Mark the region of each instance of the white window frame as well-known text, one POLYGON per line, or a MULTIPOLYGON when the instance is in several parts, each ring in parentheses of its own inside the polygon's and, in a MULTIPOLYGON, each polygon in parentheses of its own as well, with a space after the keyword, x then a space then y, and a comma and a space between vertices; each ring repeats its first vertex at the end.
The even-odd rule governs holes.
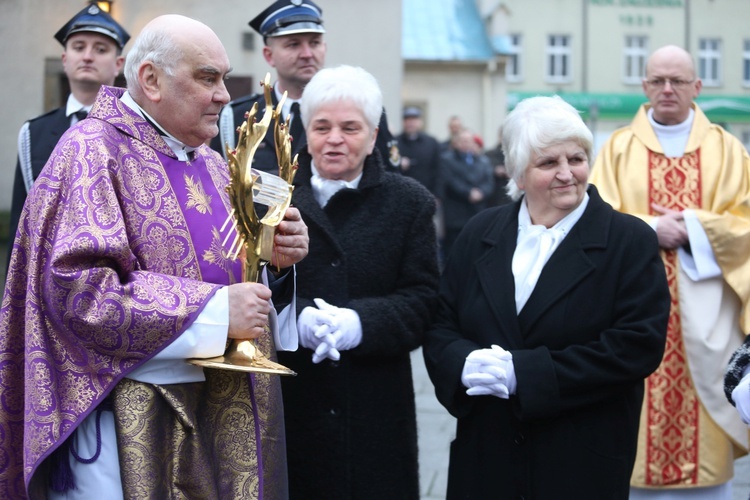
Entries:
POLYGON ((701 38, 698 43, 699 47, 698 54, 698 75, 705 87, 719 87, 722 83, 722 59, 721 55, 722 47, 721 40, 717 38, 701 38))
POLYGON ((522 56, 523 44, 523 35, 519 33, 511 33, 509 37, 510 44, 508 58, 507 56, 505 79, 509 82, 519 82, 523 80, 523 60, 522 56))
POLYGON ((645 75, 645 69, 648 52, 649 38, 645 35, 625 35, 623 47, 623 56, 622 79, 624 84, 640 85, 645 75))
POLYGON ((742 85, 745 87, 750 87, 750 39, 743 39, 742 64, 742 85))
POLYGON ((573 69, 572 68, 572 35, 567 35, 556 34, 552 35, 547 35, 547 42, 545 48, 545 81, 548 83, 570 83, 572 80, 573 69), (566 69, 564 71, 556 70, 561 66, 566 69), (555 66, 556 71, 553 74, 553 66, 555 66), (550 63, 553 59, 555 64, 550 63))

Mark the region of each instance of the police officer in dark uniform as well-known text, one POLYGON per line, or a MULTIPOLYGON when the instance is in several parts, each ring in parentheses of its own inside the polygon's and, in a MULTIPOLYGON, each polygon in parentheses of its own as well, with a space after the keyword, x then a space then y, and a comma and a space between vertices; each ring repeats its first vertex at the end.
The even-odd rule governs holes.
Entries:
POLYGON ((113 85, 116 77, 120 72, 124 63, 122 51, 130 36, 111 16, 94 5, 90 5, 79 12, 64 25, 54 36, 63 46, 62 63, 72 91, 65 105, 24 123, 20 131, 18 141, 18 153, 11 207, 10 232, 11 241, 15 234, 22 209, 28 192, 47 161, 60 138, 67 129, 85 116, 92 105, 101 85, 113 85))
MULTIPOLYGON (((291 115, 290 128, 294 153, 300 151, 307 142, 299 113, 297 101, 301 98, 304 87, 317 72, 324 66, 327 47, 323 38, 325 31, 323 26, 322 9, 310 0, 277 0, 248 23, 264 38, 263 55, 267 62, 276 69, 277 78, 274 84, 272 94, 273 107, 277 106, 285 90, 288 94, 281 113, 284 119, 291 115)), ((219 123, 219 135, 211 141, 211 147, 226 157, 225 144, 232 148, 236 146, 237 128, 246 120, 245 115, 252 107, 254 103, 258 103, 258 116, 262 116, 265 108, 265 99, 263 93, 258 93, 242 97, 230 102, 222 111, 219 123)), ((376 146, 383 158, 384 164, 394 170, 399 170, 400 160, 397 142, 389 132, 385 111, 380 120, 376 146)), ((253 161, 254 168, 275 173, 278 169, 273 132, 270 130, 256 152, 253 161)))

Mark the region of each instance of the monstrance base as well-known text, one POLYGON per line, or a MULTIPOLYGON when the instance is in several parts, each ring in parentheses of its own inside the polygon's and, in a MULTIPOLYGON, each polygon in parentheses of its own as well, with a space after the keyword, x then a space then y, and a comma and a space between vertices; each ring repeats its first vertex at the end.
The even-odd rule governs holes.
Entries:
POLYGON ((226 352, 225 355, 212 358, 195 358, 187 360, 192 364, 203 367, 255 373, 260 373, 296 376, 296 372, 280 364, 274 362, 256 353, 255 357, 251 358, 239 351, 226 352))

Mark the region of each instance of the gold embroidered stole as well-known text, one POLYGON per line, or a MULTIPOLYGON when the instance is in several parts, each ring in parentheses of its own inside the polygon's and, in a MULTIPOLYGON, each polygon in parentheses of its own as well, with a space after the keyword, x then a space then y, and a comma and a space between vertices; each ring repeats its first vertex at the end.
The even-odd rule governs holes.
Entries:
MULTIPOLYGON (((732 452, 720 429, 711 419, 699 401, 689 368, 683 337, 678 285, 680 266, 676 250, 661 250, 671 295, 670 313, 664 357, 658 369, 647 379, 641 419, 638 453, 631 483, 639 487, 693 487, 719 484, 729 479, 724 471, 731 470, 732 452)), ((654 203, 678 211, 691 208, 702 208, 700 149, 683 157, 669 158, 660 153, 648 152, 649 192, 649 204, 654 203)))
MULTIPOLYGON (((651 485, 673 484, 686 481, 693 484, 696 480, 698 413, 698 399, 687 366, 687 361, 681 327, 678 288, 679 261, 675 250, 662 250, 671 296, 670 313, 664 357, 659 367, 646 381, 646 394, 644 402, 644 409, 647 415, 646 484, 651 485)), ((649 207, 652 202, 677 211, 701 206, 699 152, 676 158, 671 158, 649 151, 649 207)))

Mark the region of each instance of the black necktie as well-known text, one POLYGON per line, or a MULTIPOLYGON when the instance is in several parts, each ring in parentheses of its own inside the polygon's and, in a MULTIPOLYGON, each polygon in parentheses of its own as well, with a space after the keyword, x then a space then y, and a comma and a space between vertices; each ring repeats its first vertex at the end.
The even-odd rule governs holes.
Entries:
POLYGON ((292 147, 293 152, 299 151, 300 147, 304 142, 304 131, 301 119, 299 104, 298 102, 294 102, 291 107, 292 119, 290 125, 290 134, 293 140, 292 147))
POLYGON ((88 113, 86 110, 82 109, 78 111, 73 114, 77 117, 78 121, 80 121, 86 118, 88 114, 88 113))

